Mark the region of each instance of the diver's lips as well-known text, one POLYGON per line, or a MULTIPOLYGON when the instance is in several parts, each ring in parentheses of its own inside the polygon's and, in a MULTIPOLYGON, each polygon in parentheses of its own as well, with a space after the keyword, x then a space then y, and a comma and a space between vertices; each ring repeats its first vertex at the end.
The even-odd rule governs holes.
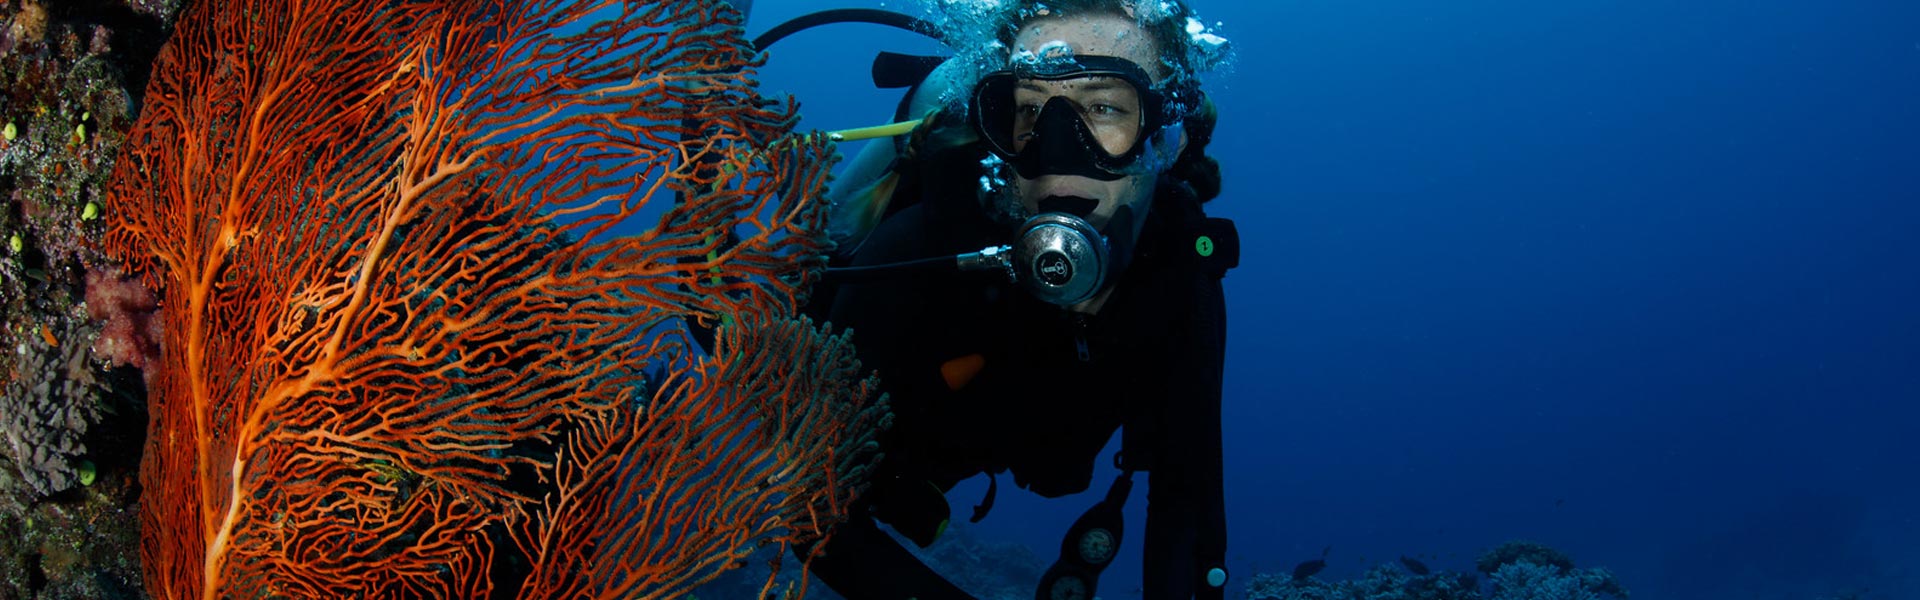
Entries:
POLYGON ((1048 196, 1038 201, 1037 207, 1040 212, 1057 212, 1070 214, 1083 218, 1089 217, 1100 204, 1099 200, 1077 196, 1048 196))

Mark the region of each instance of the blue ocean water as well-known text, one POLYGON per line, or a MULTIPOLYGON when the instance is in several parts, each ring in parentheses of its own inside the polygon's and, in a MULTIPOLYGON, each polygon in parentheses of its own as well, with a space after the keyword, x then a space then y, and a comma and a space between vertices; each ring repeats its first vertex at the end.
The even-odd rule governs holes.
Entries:
MULTIPOLYGON (((1425 557, 1436 568, 1469 571, 1478 552, 1510 539, 1537 540, 1616 573, 1640 600, 1812 600, 1864 589, 1870 599, 1920 599, 1920 234, 1920 4, 1905 1, 1383 2, 1191 0, 1238 48, 1235 68, 1208 81, 1223 116, 1212 150, 1226 171, 1225 193, 1208 210, 1236 220, 1246 244, 1242 266, 1228 277, 1230 339, 1224 412, 1232 585, 1237 592, 1255 572, 1285 572, 1331 545, 1325 579, 1343 579, 1402 554, 1425 557)), ((869 25, 842 25, 800 34, 774 48, 762 82, 800 100, 807 128, 836 129, 884 122, 899 94, 872 88, 867 70, 874 51, 934 52, 932 43, 869 25)), ((993 513, 972 531, 1053 556, 1068 524, 1095 499, 1090 495, 1051 500, 1005 488, 993 513)), ((748 33, 821 8, 881 7, 920 15, 918 2, 757 0, 748 33)), ((1126 599, 1139 584, 1138 533, 1103 579, 1102 598, 1126 599)), ((984 477, 955 489, 951 502, 963 512, 985 492, 984 477)), ((1136 491, 1128 525, 1139 532, 1146 496, 1136 491)))

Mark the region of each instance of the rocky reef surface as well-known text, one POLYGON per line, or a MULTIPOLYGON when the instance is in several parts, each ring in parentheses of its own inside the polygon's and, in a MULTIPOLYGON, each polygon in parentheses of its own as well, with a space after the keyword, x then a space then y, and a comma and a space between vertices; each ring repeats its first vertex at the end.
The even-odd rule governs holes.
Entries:
POLYGON ((0 200, 0 367, 0 517, 0 598, 143 598, 139 568, 138 467, 146 423, 142 368, 153 354, 157 337, 150 315, 158 301, 107 262, 95 248, 106 206, 102 192, 127 128, 134 122, 150 66, 180 5, 180 0, 0 0, 0 200))

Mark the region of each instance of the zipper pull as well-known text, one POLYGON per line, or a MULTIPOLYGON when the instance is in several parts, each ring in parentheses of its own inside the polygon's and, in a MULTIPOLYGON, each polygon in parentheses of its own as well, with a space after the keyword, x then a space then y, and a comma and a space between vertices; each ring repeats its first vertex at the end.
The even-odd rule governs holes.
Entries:
POLYGON ((1076 354, 1079 361, 1083 362, 1091 362, 1091 356, 1086 337, 1086 316, 1076 313, 1072 316, 1076 354))

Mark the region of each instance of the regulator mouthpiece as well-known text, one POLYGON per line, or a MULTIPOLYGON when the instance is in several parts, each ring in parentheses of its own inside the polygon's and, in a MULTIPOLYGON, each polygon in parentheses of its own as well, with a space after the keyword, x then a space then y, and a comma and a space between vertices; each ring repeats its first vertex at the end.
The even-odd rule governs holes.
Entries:
POLYGON ((1109 254, 1106 239, 1084 219, 1065 213, 1051 212, 1034 216, 1023 224, 1014 243, 1012 260, 1017 279, 1027 291, 1041 300, 1060 306, 1070 306, 1088 300, 1101 290, 1109 269, 1109 254))

